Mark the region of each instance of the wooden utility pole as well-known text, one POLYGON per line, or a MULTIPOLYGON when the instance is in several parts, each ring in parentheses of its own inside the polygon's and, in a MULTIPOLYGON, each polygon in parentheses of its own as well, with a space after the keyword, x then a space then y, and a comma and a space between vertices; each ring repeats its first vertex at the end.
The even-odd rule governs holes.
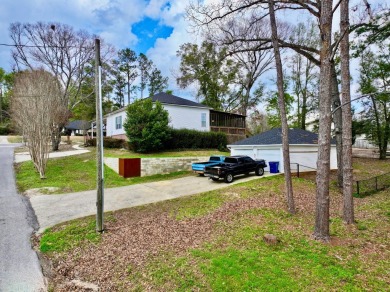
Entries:
POLYGON ((102 126, 103 128, 102 119, 102 109, 101 86, 101 75, 100 52, 100 40, 95 38, 95 85, 96 107, 96 139, 97 161, 97 199, 96 203, 97 207, 96 224, 96 230, 101 233, 104 229, 103 221, 104 191, 104 184, 103 161, 103 135, 102 126))

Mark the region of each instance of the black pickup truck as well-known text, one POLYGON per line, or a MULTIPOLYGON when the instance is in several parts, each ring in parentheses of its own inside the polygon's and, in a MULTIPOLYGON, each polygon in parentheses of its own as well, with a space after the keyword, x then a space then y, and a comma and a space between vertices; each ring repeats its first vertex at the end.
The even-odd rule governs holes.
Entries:
POLYGON ((217 165, 205 168, 204 176, 212 178, 212 180, 216 181, 223 178, 226 183, 230 183, 234 181, 234 176, 241 174, 248 174, 254 171, 258 176, 262 176, 264 173, 264 168, 267 167, 265 160, 254 160, 248 156, 231 156, 225 158, 224 162, 217 165))

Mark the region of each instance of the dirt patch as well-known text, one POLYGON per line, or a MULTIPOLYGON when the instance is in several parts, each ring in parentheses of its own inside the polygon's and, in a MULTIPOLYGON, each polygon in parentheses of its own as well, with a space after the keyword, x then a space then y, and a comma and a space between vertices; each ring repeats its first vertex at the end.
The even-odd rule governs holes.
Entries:
MULTIPOLYGON (((101 291, 114 291, 131 290, 135 288, 131 277, 136 273, 143 273, 143 268, 150 260, 167 252, 185 256, 188 250, 200 247, 207 242, 211 242, 226 235, 232 223, 241 220, 252 220, 253 224, 261 225, 264 221, 263 215, 250 211, 263 210, 270 210, 276 213, 286 214, 283 182, 274 180, 268 184, 266 189, 260 192, 253 184, 228 188, 221 191, 223 196, 230 198, 222 206, 203 216, 184 220, 176 220, 172 215, 182 205, 169 202, 165 202, 144 207, 118 211, 112 214, 114 220, 107 222, 106 231, 102 236, 102 241, 98 244, 80 248, 76 248, 68 252, 50 256, 53 267, 52 272, 55 291, 91 291, 81 285, 74 285, 80 282, 98 286, 101 291)), ((331 224, 343 231, 335 231, 328 245, 335 246, 334 257, 341 261, 347 260, 346 256, 338 254, 337 247, 347 246, 351 248, 350 257, 355 256, 366 260, 367 272, 375 268, 375 260, 384 260, 388 252, 389 245, 385 240, 376 240, 384 236, 386 225, 380 226, 378 231, 369 231, 366 239, 360 229, 365 227, 357 225, 345 226, 341 223, 342 205, 342 194, 336 189, 330 192, 331 218, 336 222, 331 224)), ((309 239, 313 231, 315 203, 315 175, 308 175, 303 184, 301 180, 294 180, 294 194, 297 213, 297 222, 291 220, 282 229, 291 232, 298 230, 309 239)), ((370 222, 377 219, 377 214, 363 208, 368 204, 375 204, 377 199, 373 198, 355 200, 356 218, 361 222, 370 222)), ((144 290, 154 290, 150 283, 145 283, 144 290)), ((367 162, 362 168, 374 166, 367 162)), ((336 172, 332 172, 332 178, 336 179, 336 172)), ((283 220, 278 217, 274 220, 283 220)))
POLYGON ((52 194, 58 191, 61 188, 55 187, 43 187, 41 188, 37 188, 26 190, 24 193, 24 195, 30 198, 34 196, 40 195, 51 194, 52 194))
POLYGON ((53 265, 55 276, 53 280, 57 285, 56 291, 69 291, 71 280, 78 279, 97 284, 102 291, 115 291, 119 289, 113 284, 118 281, 130 289, 132 284, 128 275, 129 266, 137 270, 142 268, 146 261, 164 251, 171 251, 177 254, 182 253, 191 248, 196 248, 202 245, 206 240, 211 241, 222 234, 225 227, 220 222, 230 222, 247 210, 259 208, 283 208, 283 199, 278 195, 277 197, 265 199, 258 197, 242 200, 235 200, 227 203, 215 211, 203 217, 179 221, 171 217, 168 212, 157 207, 137 208, 113 213, 114 221, 107 223, 102 242, 96 246, 91 246, 87 249, 78 248, 64 255, 54 258, 53 265))

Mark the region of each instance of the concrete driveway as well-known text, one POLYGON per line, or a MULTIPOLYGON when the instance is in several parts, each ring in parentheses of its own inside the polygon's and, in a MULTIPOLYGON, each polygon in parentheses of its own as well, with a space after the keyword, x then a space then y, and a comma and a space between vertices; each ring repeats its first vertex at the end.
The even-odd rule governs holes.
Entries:
MULTIPOLYGON (((116 188, 105 189, 104 200, 104 211, 110 211, 162 201, 195 194, 231 186, 231 185, 255 179, 262 178, 254 175, 238 177, 232 184, 227 184, 222 181, 216 182, 212 181, 205 177, 196 176, 192 176, 164 181, 140 184, 116 188)), ((38 234, 42 232, 47 228, 53 226, 59 223, 86 216, 96 214, 96 190, 58 195, 38 195, 30 197, 30 201, 38 220, 39 226, 38 234)), ((267 171, 263 177, 270 176, 267 171)))

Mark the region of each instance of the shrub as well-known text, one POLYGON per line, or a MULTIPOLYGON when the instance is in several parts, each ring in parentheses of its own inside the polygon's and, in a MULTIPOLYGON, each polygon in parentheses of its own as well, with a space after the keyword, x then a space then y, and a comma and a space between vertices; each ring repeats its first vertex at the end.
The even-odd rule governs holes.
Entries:
POLYGON ((11 133, 11 131, 9 127, 1 125, 0 128, 0 135, 7 135, 11 133))
POLYGON ((10 125, 9 121, 4 121, 6 122, 0 123, 0 135, 7 135, 12 133, 13 132, 11 128, 11 123, 10 125))
POLYGON ((160 102, 153 103, 151 99, 147 98, 148 99, 138 100, 127 106, 127 116, 126 121, 123 126, 132 148, 137 152, 149 152, 159 150, 163 148, 167 139, 169 139, 170 131, 168 124, 169 124, 169 116, 167 111, 163 107, 160 102))
MULTIPOLYGON (((126 143, 126 141, 122 139, 118 139, 109 137, 104 137, 103 140, 103 147, 106 148, 124 148, 126 143)), ((96 138, 92 138, 94 139, 88 139, 86 142, 86 146, 92 146, 96 147, 96 138)))
POLYGON ((227 141, 227 137, 225 133, 219 132, 207 132, 185 129, 171 129, 171 133, 170 138, 165 145, 165 149, 198 149, 217 148, 221 150, 226 149, 227 141))

